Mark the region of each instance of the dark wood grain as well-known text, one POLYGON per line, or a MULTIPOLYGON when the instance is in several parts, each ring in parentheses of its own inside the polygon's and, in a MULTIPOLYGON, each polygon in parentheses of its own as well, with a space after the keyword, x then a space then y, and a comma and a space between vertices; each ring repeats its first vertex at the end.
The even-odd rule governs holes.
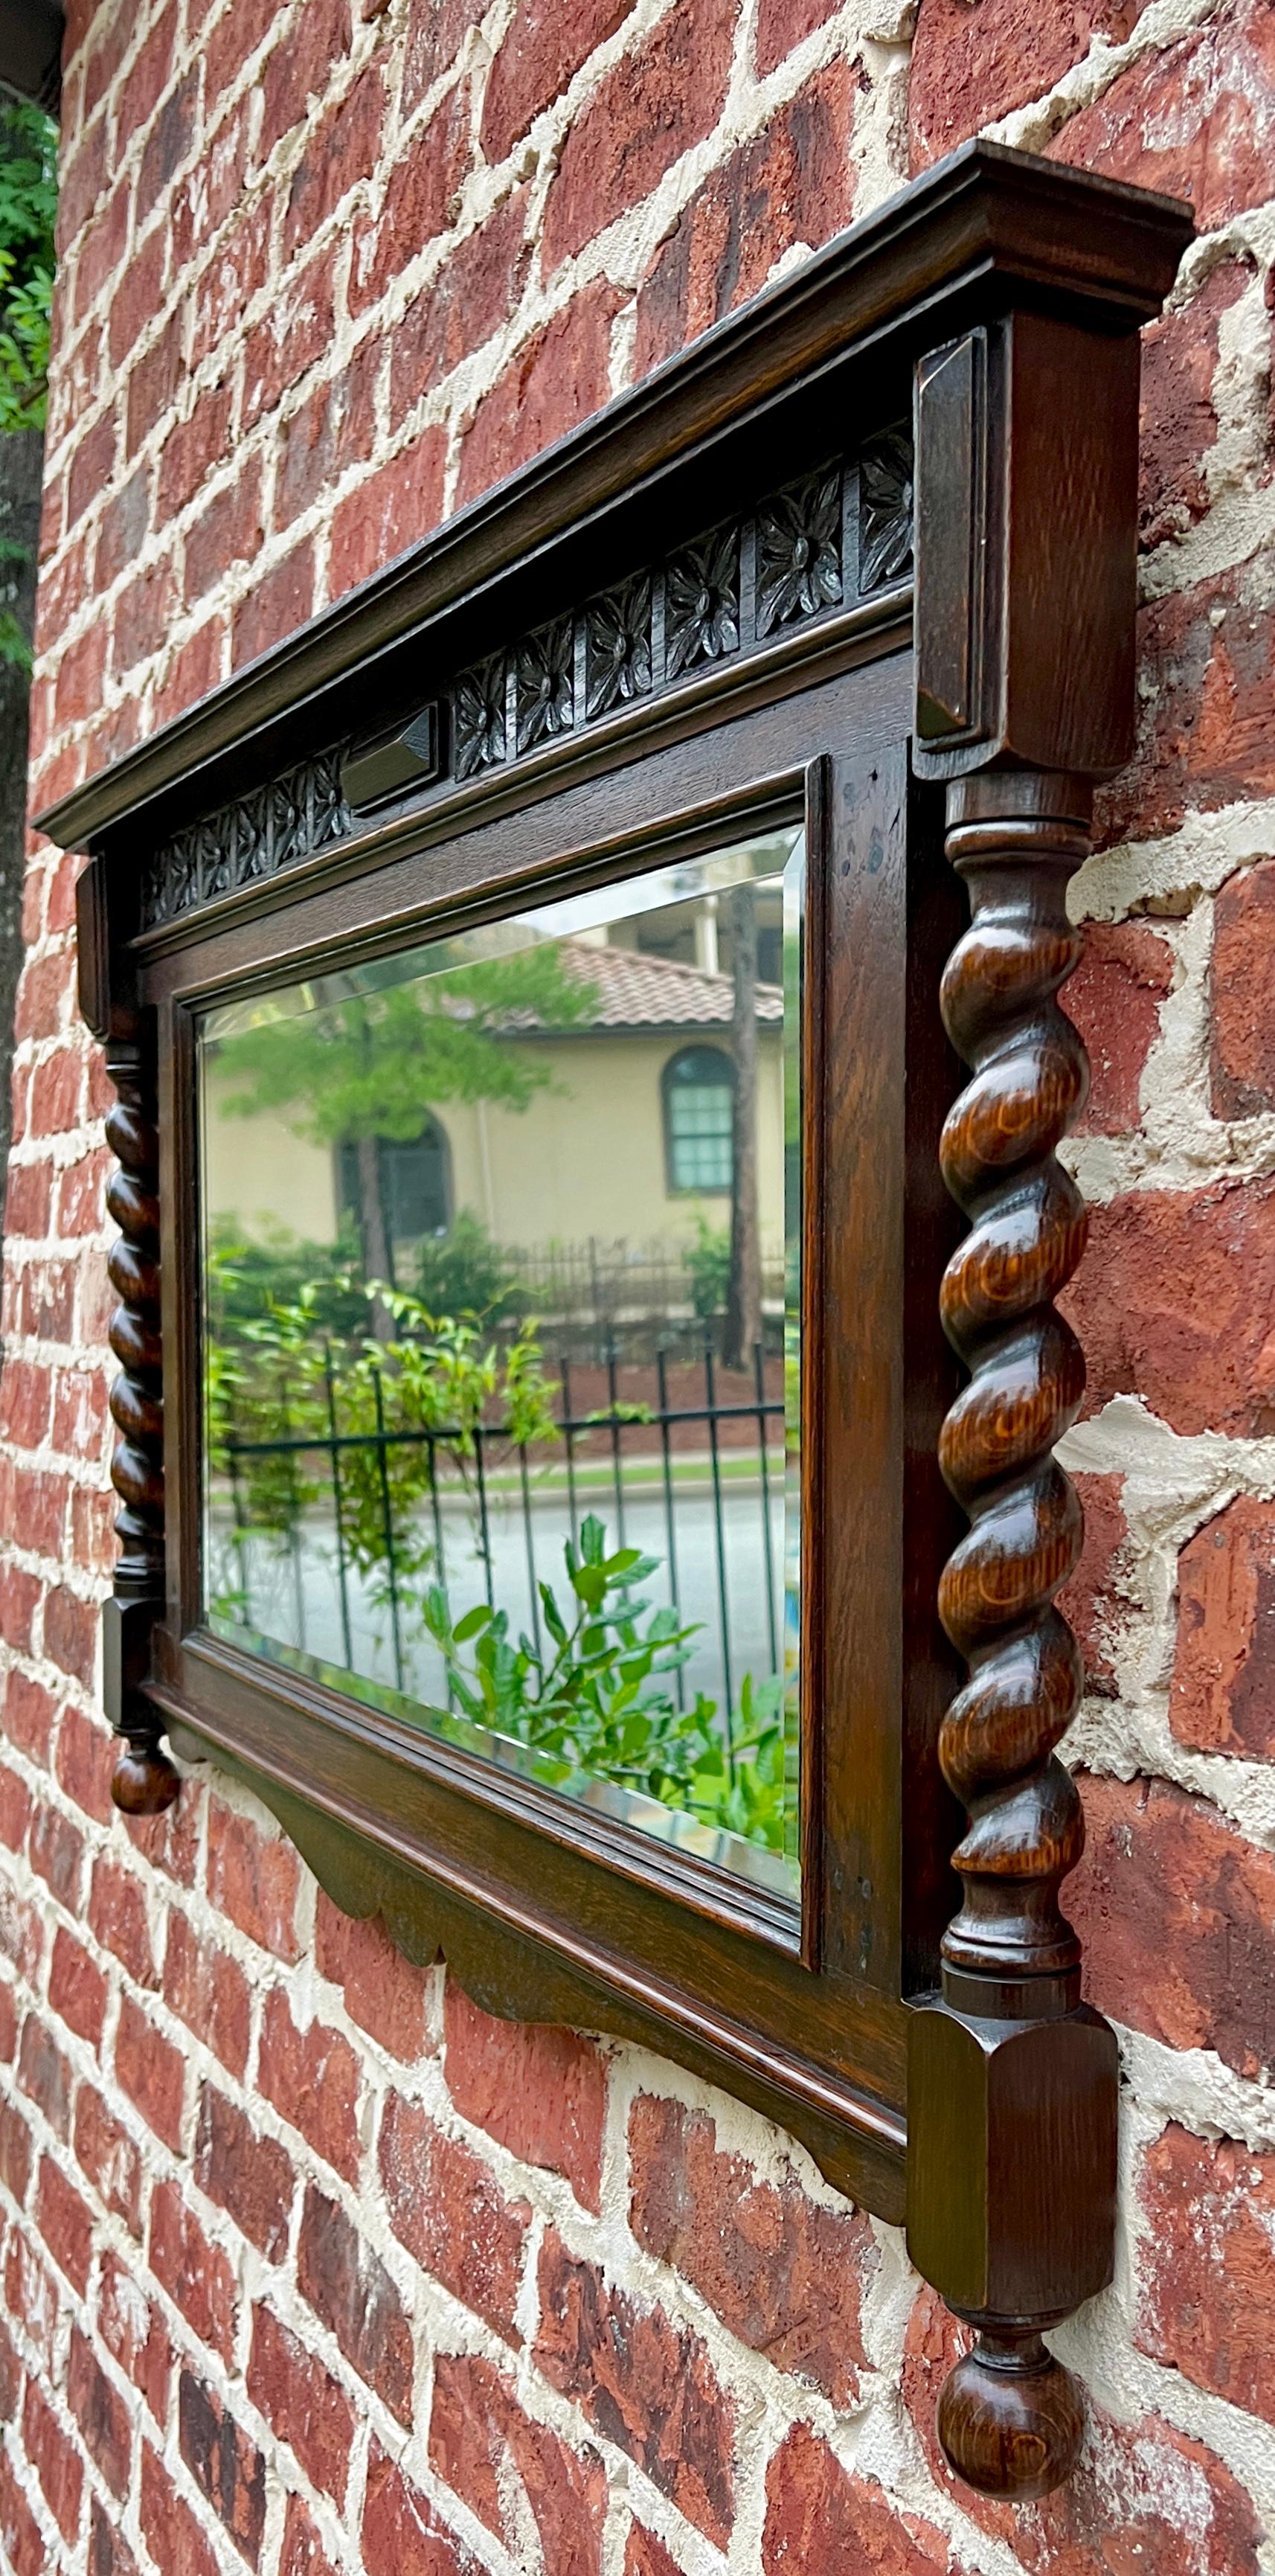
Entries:
POLYGON ((108 1341, 120 1367, 111 1387, 110 1407, 116 1430, 110 1476, 121 1505, 114 1524, 120 1547, 110 1600, 104 1607, 104 1666, 107 1713, 123 1740, 112 1776, 112 1798, 121 1811, 135 1815, 162 1813, 178 1794, 178 1775, 160 1745, 157 1715, 145 1696, 151 1629, 163 1609, 165 1580, 163 1379, 160 1319, 160 1221, 155 1012, 138 1004, 130 970, 112 971, 113 934, 104 869, 95 861, 80 877, 77 894, 81 1010, 99 1039, 117 1096, 104 1128, 117 1168, 107 1187, 106 1207, 120 1233, 108 1257, 108 1274, 120 1300, 111 1318, 108 1341))
POLYGON ((945 1122, 942 1173, 970 1228, 943 1275, 944 1328, 970 1375, 943 1422, 939 1454, 945 1478, 971 1523, 946 1563, 938 1595, 944 1627, 970 1671, 941 1726, 939 1763, 969 1822, 952 1856, 963 1899, 942 1940, 942 1999, 916 2019, 910 2076, 909 2240, 918 2260, 978 2338, 942 2392, 937 2425, 946 2456, 968 2484, 1021 2501, 1047 2492, 1071 2474, 1083 2430, 1083 2399, 1040 2335, 1111 2276, 1114 2207, 1116 2059, 1113 2033, 1079 2002, 1079 1944, 1060 1907, 1060 1887, 1084 1846, 1080 1795, 1054 1750, 1072 1720, 1082 1684, 1078 1646, 1054 1599, 1080 1556, 1079 1501, 1054 1452, 1084 1396, 1083 1353, 1054 1304, 1084 1250, 1085 1207, 1054 1152, 1087 1096, 1086 1052, 1056 998, 1080 955, 1065 903, 1068 880, 1087 854, 1091 791, 1083 778, 992 771, 949 789, 948 856, 969 890, 971 921, 943 976, 943 1020, 972 1075, 945 1122))

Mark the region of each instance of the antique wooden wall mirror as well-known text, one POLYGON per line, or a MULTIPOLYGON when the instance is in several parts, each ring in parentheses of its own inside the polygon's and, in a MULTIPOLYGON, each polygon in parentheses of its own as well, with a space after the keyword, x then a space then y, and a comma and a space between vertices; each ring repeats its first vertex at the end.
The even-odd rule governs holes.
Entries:
POLYGON ((941 2432, 960 2474, 996 2494, 1041 2494, 1069 2472, 1080 2401, 1040 2335, 1109 2278, 1117 2073, 1112 2032, 1081 2004, 1077 1948, 1057 1898, 1080 1845, 1078 1799, 1054 1754, 1080 1687, 1074 1641, 1052 1604, 1080 1543, 1076 1501, 1051 1452, 1082 1396, 1081 1354, 1052 1303, 1080 1255, 1084 1211, 1052 1153, 1084 1093, 1083 1051, 1053 998, 1075 961, 1065 885, 1086 851, 1092 788, 1131 752, 1139 327, 1166 295, 1191 225, 1181 206, 982 145, 965 150, 41 821, 92 859, 81 882, 82 999, 114 1078, 119 1565, 104 1658, 121 1808, 153 1812, 177 1785, 163 1742, 251 1781, 349 1912, 378 1912, 414 1958, 443 1953, 486 2007, 635 2036, 745 2097, 803 2140, 836 2184, 908 2230, 914 2258, 979 2336, 943 2392, 941 2432))

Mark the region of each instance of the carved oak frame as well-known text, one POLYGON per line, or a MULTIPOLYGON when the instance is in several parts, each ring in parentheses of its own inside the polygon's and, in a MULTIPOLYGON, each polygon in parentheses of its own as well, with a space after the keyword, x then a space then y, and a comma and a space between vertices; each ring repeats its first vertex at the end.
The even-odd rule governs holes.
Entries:
POLYGON ((119 1569, 105 1615, 105 1701, 122 1741, 113 1794, 126 1812, 156 1812, 178 1791, 161 1736, 252 1781, 347 1910, 380 1913, 409 1955, 445 1954, 489 2006, 634 2034, 747 2097, 800 2136, 839 2184, 906 2229, 915 2261, 977 2336, 941 2396, 939 2433, 957 2473, 988 2492, 1027 2499, 1068 2476, 1082 2432, 1079 2394, 1041 2335, 1110 2279, 1114 2219, 1116 2042, 1080 1999, 1078 1946, 1057 1899, 1082 1844, 1079 1799, 1056 1754, 1081 1686, 1075 1640, 1052 1603, 1079 1552, 1079 1505, 1052 1453, 1083 1395, 1083 1357, 1053 1303, 1083 1249, 1084 1207, 1053 1153, 1085 1096, 1084 1050, 1055 998, 1076 960, 1065 886, 1087 852, 1093 787, 1131 754, 1139 326, 1160 308, 1192 228, 1182 205, 979 144, 953 157, 321 618, 40 819, 60 845, 92 852, 80 895, 82 1002, 120 1094, 112 1118, 119 1569), (604 876, 652 845, 694 847, 738 817, 805 805, 819 891, 811 930, 808 1514, 805 1890, 801 1936, 701 1880, 556 1831, 543 1794, 497 1792, 350 1703, 264 1668, 198 1631, 191 1013, 201 997, 495 898, 528 874, 604 876))

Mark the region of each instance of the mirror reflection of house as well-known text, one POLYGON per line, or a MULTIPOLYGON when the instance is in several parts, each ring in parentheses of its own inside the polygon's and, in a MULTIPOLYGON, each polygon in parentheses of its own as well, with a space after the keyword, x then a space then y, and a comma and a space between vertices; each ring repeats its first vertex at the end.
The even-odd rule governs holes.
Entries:
MULTIPOLYGON (((646 921, 642 946, 617 941, 630 924, 587 930, 559 946, 564 971, 588 991, 587 1014, 567 1029, 541 1024, 532 1012, 510 1012, 495 1038, 532 1069, 536 1086, 522 1107, 481 1096, 423 1103, 418 1136, 343 1139, 333 1148, 306 1133, 306 1102, 255 1107, 251 1116, 226 1114, 226 1077, 214 1059, 208 1066, 209 1210, 253 1235, 285 1233, 324 1246, 353 1230, 368 1269, 379 1270, 363 1223, 371 1159, 392 1272, 399 1285, 411 1284, 421 1243, 444 1234, 464 1211, 503 1246, 536 1253, 580 1244, 678 1249, 705 1227, 720 1231, 729 1221, 732 1172, 733 976, 721 965, 699 965, 653 949, 646 921)), ((782 1272, 784 1219, 783 996, 781 986, 759 980, 755 1001, 758 1037, 756 1147, 763 1267, 769 1276, 782 1272)), ((706 948, 692 905, 668 908, 693 918, 673 925, 676 945, 706 948)))

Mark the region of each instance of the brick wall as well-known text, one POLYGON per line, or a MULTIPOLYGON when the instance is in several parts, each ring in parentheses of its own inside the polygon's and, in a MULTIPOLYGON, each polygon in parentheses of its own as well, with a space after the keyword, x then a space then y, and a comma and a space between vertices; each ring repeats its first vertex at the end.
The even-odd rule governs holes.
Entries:
POLYGON ((0 2520, 6 2567, 108 2576, 390 2576, 859 2575, 1254 2576, 1275 2566, 1275 1026, 1275 470, 1270 443, 1275 12, 1257 0, 713 0, 261 0, 75 0, 69 42, 58 325, 34 728, 36 802, 67 790, 982 122, 1012 141, 1195 196, 1204 233, 1147 348, 1140 752, 1104 801, 1101 848, 1075 889, 1090 947, 1071 993, 1097 1072, 1076 1160, 1096 1218, 1074 1305, 1091 1357, 1091 1410, 1069 1445, 1090 1515, 1077 1607, 1091 1679, 1073 1750, 1084 1769, 1091 1846, 1075 1888, 1095 1998, 1121 2025, 1126 2067, 1123 2221, 1117 2285, 1057 2338, 1093 2394, 1090 2446, 1071 2494, 1017 2518, 958 2499, 935 2457, 929 2415, 954 2331, 908 2272, 897 2235, 837 2202, 800 2151, 665 2065, 582 2037, 502 2027, 330 1908, 260 1811, 220 1783, 190 1784, 174 1817, 131 1830, 109 1815, 93 1609, 108 1567, 100 1064, 73 1020, 72 864, 33 842, 18 1023, 0 1386, 0 1626, 5 1670, 0 1805, 0 2520))

